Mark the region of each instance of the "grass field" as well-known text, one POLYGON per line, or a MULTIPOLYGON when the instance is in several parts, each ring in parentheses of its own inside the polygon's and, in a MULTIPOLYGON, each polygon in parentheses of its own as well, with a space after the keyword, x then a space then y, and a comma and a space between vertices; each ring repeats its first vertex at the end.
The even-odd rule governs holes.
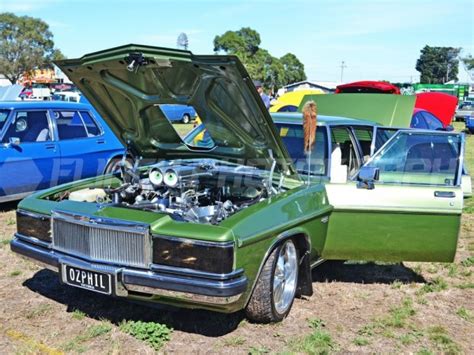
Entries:
MULTIPOLYGON (((326 262, 313 271, 314 296, 303 299, 296 299, 290 315, 281 323, 269 325, 252 324, 246 320, 241 312, 227 315, 197 310, 179 309, 163 306, 153 308, 63 285, 59 281, 58 275, 12 253, 8 245, 15 230, 15 203, 0 205, 0 349, 2 354, 61 354, 65 353, 104 354, 153 354, 158 351, 165 353, 226 353, 249 354, 280 353, 401 353, 424 354, 474 354, 473 330, 474 324, 474 199, 466 199, 456 257, 454 263, 398 263, 326 262)), ((465 162, 470 173, 474 175, 474 135, 467 135, 465 162)), ((193 125, 175 125, 180 134, 185 134, 193 125)), ((455 122, 455 128, 460 131, 464 125, 455 122)))

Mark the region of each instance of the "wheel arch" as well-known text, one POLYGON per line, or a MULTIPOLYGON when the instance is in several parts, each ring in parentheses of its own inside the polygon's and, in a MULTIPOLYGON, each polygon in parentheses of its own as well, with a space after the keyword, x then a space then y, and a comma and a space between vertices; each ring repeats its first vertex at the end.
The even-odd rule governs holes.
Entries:
POLYGON ((299 267, 298 282, 296 292, 296 296, 310 296, 313 294, 312 283, 310 255, 311 249, 311 240, 309 236, 305 231, 297 229, 281 233, 274 240, 266 252, 261 262, 250 292, 249 293, 245 305, 247 305, 253 293, 266 261, 270 255, 280 244, 289 239, 293 240, 299 254, 299 267))

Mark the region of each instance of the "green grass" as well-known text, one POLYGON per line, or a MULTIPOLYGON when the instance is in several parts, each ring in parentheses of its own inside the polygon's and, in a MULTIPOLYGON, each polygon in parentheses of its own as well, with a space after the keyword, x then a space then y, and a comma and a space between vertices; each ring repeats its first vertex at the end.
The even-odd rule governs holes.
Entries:
POLYGON ((158 350, 170 339, 173 329, 168 327, 163 324, 153 322, 133 321, 125 321, 120 324, 120 330, 131 335, 136 338, 149 344, 153 349, 158 350))
POLYGON ((264 346, 254 347, 256 346, 254 346, 249 348, 248 353, 250 355, 257 355, 270 353, 270 350, 264 346))
POLYGON ((242 345, 245 343, 246 339, 240 336, 234 336, 226 339, 225 338, 224 344, 225 346, 229 346, 233 347, 242 345))
POLYGON ((12 271, 9 275, 12 277, 18 276, 22 274, 23 273, 19 270, 16 270, 12 271))
POLYGON ((300 353, 315 354, 328 354, 337 351, 337 347, 330 334, 322 328, 325 326, 323 321, 319 319, 308 319, 309 326, 312 330, 310 334, 301 338, 295 339, 291 344, 291 351, 300 353))
POLYGON ((474 315, 467 309, 463 307, 460 307, 456 312, 457 315, 463 319, 469 322, 474 322, 474 315))
POLYGON ((96 325, 88 327, 85 331, 75 337, 71 340, 65 343, 62 347, 64 351, 69 352, 74 352, 81 353, 87 350, 87 349, 83 343, 95 338, 102 336, 109 333, 112 329, 112 325, 107 321, 103 321, 96 325))
POLYGON ((83 312, 77 309, 75 309, 72 313, 72 318, 77 320, 81 320, 85 318, 86 314, 83 312))
POLYGON ((451 338, 445 329, 441 326, 435 326, 428 328, 429 339, 437 346, 439 350, 446 354, 461 354, 461 349, 458 344, 455 343, 451 338))
POLYGON ((27 319, 31 319, 42 316, 48 313, 52 308, 53 307, 49 304, 43 303, 29 310, 25 315, 25 316, 27 319))
POLYGON ((466 259, 462 261, 461 260, 461 265, 465 267, 467 267, 474 266, 474 256, 471 256, 466 259))
POLYGON ((474 289, 474 283, 465 283, 461 284, 455 286, 458 288, 461 289, 474 289))
POLYGON ((447 283, 444 279, 440 277, 436 277, 431 281, 427 283, 426 283, 418 290, 417 295, 421 295, 432 292, 439 292, 447 289, 448 288, 448 284, 447 283))
POLYGON ((365 337, 359 336, 354 339, 353 343, 358 346, 364 346, 369 344, 371 342, 365 337))

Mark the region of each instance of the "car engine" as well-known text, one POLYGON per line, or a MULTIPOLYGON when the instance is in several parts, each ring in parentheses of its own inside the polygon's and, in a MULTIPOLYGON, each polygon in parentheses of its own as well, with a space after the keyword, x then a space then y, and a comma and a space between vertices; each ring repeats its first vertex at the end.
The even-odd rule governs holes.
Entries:
POLYGON ((269 185, 269 172, 242 165, 227 163, 211 159, 185 160, 165 161, 151 166, 146 170, 130 169, 122 168, 121 176, 122 184, 115 188, 98 188, 75 191, 69 194, 69 200, 92 202, 107 204, 128 208, 167 213, 174 219, 188 222, 217 224, 238 211, 265 199, 272 193, 276 193, 277 189, 269 185))

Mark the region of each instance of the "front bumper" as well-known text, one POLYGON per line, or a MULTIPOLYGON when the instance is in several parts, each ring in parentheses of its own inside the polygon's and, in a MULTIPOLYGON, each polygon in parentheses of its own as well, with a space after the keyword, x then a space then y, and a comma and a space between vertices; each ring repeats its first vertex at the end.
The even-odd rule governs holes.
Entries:
POLYGON ((59 273, 63 281, 62 272, 64 265, 110 274, 113 279, 113 295, 121 297, 149 298, 155 296, 178 300, 193 304, 201 304, 207 306, 223 306, 238 302, 242 295, 246 291, 248 282, 241 269, 228 274, 207 274, 179 268, 165 267, 155 265, 149 270, 129 268, 102 263, 90 262, 49 249, 46 243, 16 233, 10 244, 12 251, 21 255, 35 260, 43 266, 59 273))

